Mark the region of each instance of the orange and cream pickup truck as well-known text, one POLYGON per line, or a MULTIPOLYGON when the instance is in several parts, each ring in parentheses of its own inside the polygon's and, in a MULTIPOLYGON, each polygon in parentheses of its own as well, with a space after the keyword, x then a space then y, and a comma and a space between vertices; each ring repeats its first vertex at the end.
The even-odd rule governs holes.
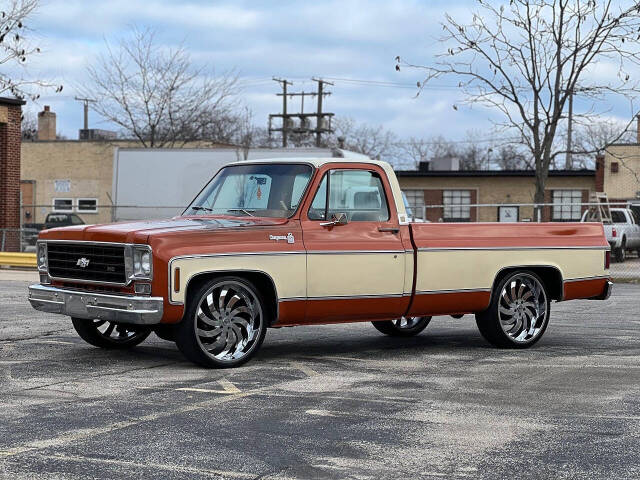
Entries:
POLYGON ((369 321, 382 333, 394 336, 412 336, 424 330, 433 315, 475 314, 477 326, 486 340, 499 347, 526 348, 539 341, 548 325, 551 300, 607 299, 612 289, 609 274, 610 248, 600 223, 409 223, 400 189, 392 168, 385 162, 329 158, 247 161, 227 165, 220 170, 179 217, 165 220, 57 228, 40 232, 37 248, 40 283, 29 287, 29 300, 35 309, 70 316, 77 333, 90 344, 105 348, 127 348, 137 345, 153 332, 163 339, 174 341, 187 358, 208 367, 237 366, 257 352, 269 327, 369 321))

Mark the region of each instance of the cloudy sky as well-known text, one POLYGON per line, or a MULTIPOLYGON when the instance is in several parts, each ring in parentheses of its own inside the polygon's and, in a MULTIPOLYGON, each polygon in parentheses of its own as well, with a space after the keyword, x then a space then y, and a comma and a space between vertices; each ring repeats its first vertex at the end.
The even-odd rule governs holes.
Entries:
MULTIPOLYGON (((275 95, 280 88, 270 77, 276 76, 293 80, 293 90, 313 90, 316 84, 309 80, 312 76, 336 79, 331 95, 325 102, 327 110, 371 124, 381 124, 405 138, 411 136, 427 137, 440 134, 453 139, 462 139, 470 129, 489 135, 491 113, 483 108, 451 108, 463 99, 454 79, 439 81, 415 99, 416 81, 421 79, 419 71, 394 72, 394 59, 397 54, 415 63, 428 63, 441 48, 436 42, 441 31, 440 23, 446 11, 458 18, 469 18, 475 1, 410 0, 376 1, 341 0, 308 1, 219 1, 105 0, 98 2, 75 0, 42 0, 41 6, 30 22, 43 53, 31 59, 28 73, 64 84, 63 94, 45 96, 33 109, 39 111, 46 102, 58 115, 58 130, 69 138, 75 138, 82 122, 82 105, 74 100, 73 86, 83 81, 85 68, 105 47, 105 40, 115 43, 130 30, 132 25, 157 29, 159 41, 168 46, 184 43, 196 64, 209 66, 220 72, 235 69, 241 76, 242 100, 253 111, 255 124, 266 126, 268 113, 279 113, 282 101, 275 95), (356 84, 345 79, 364 81, 356 84)), ((111 128, 92 113, 89 126, 96 128, 111 128)), ((626 117, 629 107, 617 104, 611 114, 626 117)))

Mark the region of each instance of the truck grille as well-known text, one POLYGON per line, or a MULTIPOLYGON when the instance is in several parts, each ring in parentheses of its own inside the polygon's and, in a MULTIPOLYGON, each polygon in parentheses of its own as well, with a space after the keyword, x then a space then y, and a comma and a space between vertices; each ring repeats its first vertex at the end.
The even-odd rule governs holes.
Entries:
POLYGON ((50 276, 59 279, 65 279, 122 284, 126 284, 125 259, 124 246, 116 245, 107 245, 84 243, 63 243, 47 242, 48 268, 50 276))

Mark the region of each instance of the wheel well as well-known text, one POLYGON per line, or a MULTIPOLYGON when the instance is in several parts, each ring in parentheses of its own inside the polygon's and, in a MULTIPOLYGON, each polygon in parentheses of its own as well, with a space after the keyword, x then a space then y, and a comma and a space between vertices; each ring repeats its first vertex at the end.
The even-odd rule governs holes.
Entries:
POLYGON ((557 267, 549 266, 516 266, 505 268, 498 272, 494 281, 494 287, 504 278, 511 273, 518 271, 530 271, 538 275, 544 284, 547 293, 551 299, 559 301, 563 299, 563 294, 564 294, 562 274, 557 267))
POLYGON ((252 271, 237 271, 231 270, 229 271, 203 272, 192 277, 188 282, 185 297, 185 303, 190 298, 190 294, 198 289, 205 283, 222 276, 236 276, 248 280, 258 289, 264 300, 268 311, 269 325, 273 324, 277 319, 278 315, 278 307, 277 294, 274 282, 270 276, 264 272, 252 271))

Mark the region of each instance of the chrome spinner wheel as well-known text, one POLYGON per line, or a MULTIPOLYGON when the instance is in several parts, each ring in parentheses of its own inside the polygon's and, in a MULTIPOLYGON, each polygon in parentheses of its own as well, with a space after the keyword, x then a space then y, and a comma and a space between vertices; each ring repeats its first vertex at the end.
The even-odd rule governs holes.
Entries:
POLYGON ((379 331, 387 335, 401 337, 407 337, 417 335, 427 327, 430 322, 432 317, 428 316, 417 317, 419 316, 405 317, 404 316, 393 320, 385 321, 376 321, 372 322, 373 326, 379 331))
POLYGON ((210 286, 198 301, 198 305, 195 311, 194 325, 197 342, 203 352, 214 360, 220 363, 235 363, 251 353, 258 346, 264 320, 261 303, 254 292, 243 283, 232 280, 223 280, 210 286))
POLYGON ((403 317, 405 316, 399 318, 392 321, 393 325, 398 329, 405 329, 409 330, 415 327, 422 322, 424 317, 403 317))
POLYGON ((133 347, 145 340, 151 332, 150 328, 142 326, 116 323, 109 321, 96 319, 92 320, 72 318, 73 325, 77 333, 87 342, 98 347, 110 349, 125 349, 133 347))
POLYGON ((510 278, 504 285, 500 293, 498 304, 498 315, 499 323, 504 333, 513 341, 517 343, 529 343, 536 339, 545 329, 548 319, 548 304, 545 290, 537 278, 527 273, 518 273, 510 278))

